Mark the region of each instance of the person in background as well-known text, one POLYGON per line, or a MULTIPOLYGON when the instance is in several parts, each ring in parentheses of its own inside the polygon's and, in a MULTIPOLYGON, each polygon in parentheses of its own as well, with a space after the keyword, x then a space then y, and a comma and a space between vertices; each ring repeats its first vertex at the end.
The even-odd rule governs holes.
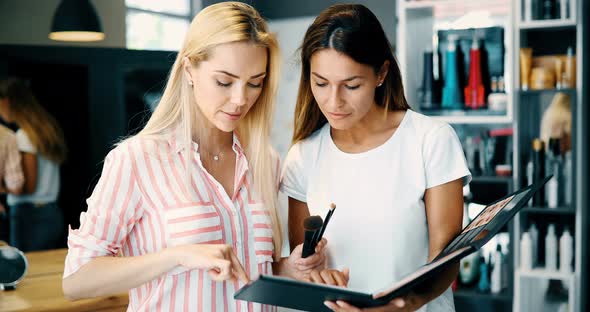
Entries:
POLYGON ((206 7, 194 17, 173 66, 161 99, 146 125, 138 134, 119 143, 106 157, 101 177, 88 201, 88 210, 80 215, 80 228, 69 232, 68 249, 62 285, 66 298, 76 299, 129 292, 129 311, 267 311, 275 309, 259 304, 233 300, 233 294, 253 276, 259 274, 278 274, 292 276, 299 270, 311 269, 321 258, 317 256, 294 265, 301 258, 282 251, 283 240, 277 209, 280 160, 269 144, 275 93, 277 89, 279 57, 278 44, 259 13, 249 5, 238 2, 223 2, 206 7))
POLYGON ((21 155, 22 170, 24 174, 24 183, 21 194, 8 194, 7 201, 9 206, 10 228, 10 245, 24 251, 41 250, 54 248, 58 247, 64 230, 63 215, 56 202, 58 197, 60 186, 60 165, 65 161, 67 151, 62 131, 55 119, 40 105, 25 81, 17 78, 10 78, 0 81, 0 115, 5 121, 17 124, 19 128, 15 135, 17 145, 21 155))
MULTIPOLYGON (((293 144, 285 160, 281 189, 289 198, 289 229, 292 245, 300 244, 304 236, 300 223, 309 214, 324 216, 332 203, 338 206, 325 233, 330 243, 326 249, 329 269, 311 271, 310 281, 348 286, 353 289, 374 292, 389 286, 434 258, 460 232, 462 225, 463 202, 462 187, 471 180, 461 145, 454 131, 449 125, 411 110, 405 98, 400 71, 382 27, 373 13, 363 5, 333 5, 322 12, 307 30, 301 49, 301 76, 295 112, 293 144)), ((458 273, 457 265, 442 272, 429 288, 395 299, 386 305, 368 311, 455 311, 450 286, 458 273)), ((347 302, 325 302, 333 311, 360 311, 347 302)))
POLYGON ((8 241, 8 236, 6 212, 5 193, 20 194, 22 191, 22 187, 24 183, 24 178, 21 166, 21 155, 19 153, 15 135, 13 131, 1 125, 0 126, 0 240, 8 241))

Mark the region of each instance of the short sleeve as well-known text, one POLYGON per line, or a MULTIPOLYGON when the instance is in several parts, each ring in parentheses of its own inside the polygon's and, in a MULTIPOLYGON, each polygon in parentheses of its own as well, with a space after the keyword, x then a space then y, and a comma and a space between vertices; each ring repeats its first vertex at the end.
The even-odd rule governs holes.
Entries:
POLYGON ((68 244, 68 254, 66 258, 64 273, 64 278, 72 274, 94 258, 105 256, 116 256, 136 222, 141 218, 142 210, 142 200, 141 193, 137 184, 132 162, 131 154, 124 149, 124 145, 121 145, 109 153, 105 159, 101 176, 91 196, 87 199, 88 209, 80 214, 80 228, 76 230, 69 229, 68 244))
POLYGON ((471 174, 468 168, 462 148, 461 144, 453 128, 450 125, 446 124, 433 131, 427 132, 424 142, 423 155, 425 163, 426 181, 426 189, 431 188, 458 179, 463 179, 463 186, 467 185, 471 180, 471 174))
POLYGON ((304 160, 301 141, 291 147, 285 159, 284 165, 281 176, 280 191, 290 197, 303 202, 307 202, 306 196, 307 190, 307 172, 304 170, 308 169, 304 165, 304 160))
POLYGON ((27 134, 21 129, 19 129, 16 133, 16 138, 17 144, 19 151, 29 153, 36 154, 37 152, 36 148, 34 147, 27 134))

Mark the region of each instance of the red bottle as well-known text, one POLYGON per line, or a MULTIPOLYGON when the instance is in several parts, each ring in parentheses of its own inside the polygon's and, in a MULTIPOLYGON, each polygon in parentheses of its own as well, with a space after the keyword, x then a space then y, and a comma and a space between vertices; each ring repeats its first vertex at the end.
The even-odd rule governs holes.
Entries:
POLYGON ((478 42, 474 35, 472 46, 470 50, 470 59, 469 80, 468 85, 464 88, 465 104, 466 108, 471 109, 476 109, 485 108, 485 91, 482 83, 481 60, 481 51, 479 48, 478 42))

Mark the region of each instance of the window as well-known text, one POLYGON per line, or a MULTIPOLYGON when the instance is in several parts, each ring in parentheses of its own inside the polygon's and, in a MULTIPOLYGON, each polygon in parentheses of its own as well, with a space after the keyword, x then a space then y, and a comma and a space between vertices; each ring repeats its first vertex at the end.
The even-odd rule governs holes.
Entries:
POLYGON ((165 50, 176 51, 180 48, 196 7, 195 0, 125 0, 127 9, 126 22, 126 44, 128 49, 155 50, 165 50))

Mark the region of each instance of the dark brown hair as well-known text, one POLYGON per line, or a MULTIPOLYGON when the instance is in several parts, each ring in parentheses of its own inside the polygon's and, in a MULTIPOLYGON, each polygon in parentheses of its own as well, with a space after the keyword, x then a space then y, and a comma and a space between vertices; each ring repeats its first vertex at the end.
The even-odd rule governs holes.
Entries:
POLYGON ((17 78, 8 78, 0 81, 0 98, 7 98, 9 102, 10 114, 15 123, 26 133, 32 144, 40 154, 49 160, 61 165, 66 160, 67 150, 63 133, 61 128, 57 122, 38 102, 32 91, 28 85, 24 80, 17 78))
POLYGON ((389 111, 409 109, 404 93, 400 70, 393 54, 391 46, 376 16, 365 6, 358 4, 339 4, 333 5, 321 12, 306 32, 301 49, 301 74, 295 112, 293 143, 303 140, 328 122, 320 110, 312 94, 310 82, 310 59, 314 53, 323 49, 331 48, 350 57, 355 61, 372 67, 377 75, 385 61, 389 61, 388 72, 382 86, 376 89, 375 96, 375 101, 377 105, 384 107, 389 111))

